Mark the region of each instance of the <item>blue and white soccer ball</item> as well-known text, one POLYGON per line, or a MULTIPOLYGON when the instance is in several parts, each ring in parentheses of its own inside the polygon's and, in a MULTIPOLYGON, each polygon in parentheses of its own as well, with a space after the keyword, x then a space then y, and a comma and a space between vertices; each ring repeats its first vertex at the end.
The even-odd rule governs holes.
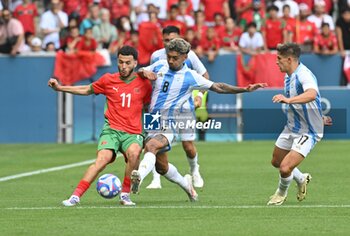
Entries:
POLYGON ((103 197, 109 199, 116 197, 120 192, 121 190, 121 182, 118 177, 112 174, 104 174, 98 179, 96 187, 98 193, 103 197))

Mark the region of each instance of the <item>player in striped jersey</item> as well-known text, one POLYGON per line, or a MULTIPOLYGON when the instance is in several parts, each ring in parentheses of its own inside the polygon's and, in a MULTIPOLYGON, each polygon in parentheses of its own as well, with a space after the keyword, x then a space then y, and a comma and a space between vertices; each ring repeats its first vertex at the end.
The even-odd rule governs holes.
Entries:
MULTIPOLYGON (((186 154, 188 162, 190 166, 190 172, 193 178, 193 183, 194 187, 199 188, 203 188, 204 182, 199 171, 198 157, 198 153, 194 142, 196 138, 196 134, 195 129, 190 128, 186 130, 180 130, 179 139, 181 140, 183 148, 186 154)), ((185 60, 185 64, 191 69, 195 70, 199 74, 209 80, 209 74, 203 64, 195 53, 191 49, 188 54, 188 58, 185 60)), ((191 116, 194 121, 196 120, 195 113, 194 114, 195 107, 199 106, 202 102, 203 93, 199 92, 197 96, 192 100, 191 96, 183 106, 188 112, 183 115, 191 116)), ((164 28, 162 32, 163 42, 165 46, 169 43, 172 39, 180 37, 180 31, 178 27, 170 25, 164 28)), ((151 56, 151 64, 152 64, 160 60, 166 60, 167 58, 165 47, 154 52, 151 56)), ((150 185, 147 186, 148 189, 157 189, 161 188, 160 176, 154 168, 152 172, 153 174, 153 179, 150 185)))
POLYGON ((287 123, 276 142, 271 163, 274 167, 279 168, 280 177, 278 188, 275 193, 270 198, 267 205, 281 205, 286 199, 288 189, 292 180, 296 180, 298 187, 297 199, 301 201, 305 198, 306 192, 306 186, 311 179, 311 175, 306 173, 302 174, 297 167, 306 157, 316 144, 323 136, 323 128, 324 122, 322 116, 321 99, 316 78, 312 72, 304 65, 299 60, 301 49, 296 43, 288 43, 286 44, 279 44, 277 48, 277 64, 282 72, 286 72, 285 81, 285 95, 279 94, 275 95, 271 100, 275 103, 283 103, 288 104, 287 119, 287 123))
POLYGON ((141 182, 152 170, 156 165, 156 170, 168 180, 177 184, 187 193, 191 201, 196 201, 198 196, 192 185, 192 176, 189 175, 183 176, 177 171, 176 167, 168 162, 167 152, 170 148, 179 127, 172 126, 179 120, 183 118, 181 110, 184 103, 191 97, 193 89, 209 89, 218 93, 229 93, 233 94, 253 91, 267 85, 262 83, 250 85, 244 88, 232 86, 224 83, 215 83, 206 79, 194 71, 189 69, 185 63, 184 63, 190 50, 190 44, 181 38, 174 38, 166 47, 167 61, 161 60, 148 67, 139 69, 139 73, 144 77, 154 81, 150 108, 150 112, 158 114, 165 123, 160 129, 149 132, 145 145, 144 157, 139 166, 138 170, 132 171, 131 179, 132 181, 132 192, 137 193, 141 182))

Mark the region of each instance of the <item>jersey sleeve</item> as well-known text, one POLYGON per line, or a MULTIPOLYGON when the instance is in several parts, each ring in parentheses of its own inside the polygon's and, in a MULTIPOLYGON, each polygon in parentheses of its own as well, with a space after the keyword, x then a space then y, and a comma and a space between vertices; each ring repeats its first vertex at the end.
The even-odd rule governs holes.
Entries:
POLYGON ((195 72, 196 71, 192 71, 190 72, 194 79, 194 83, 191 85, 192 89, 202 89, 207 90, 215 83, 209 80, 208 80, 201 75, 195 72))
POLYGON ((146 67, 143 67, 144 70, 151 71, 155 73, 157 73, 161 67, 163 67, 165 64, 166 62, 167 64, 166 60, 158 60, 158 61, 146 67))
POLYGON ((203 75, 207 72, 207 71, 203 64, 195 53, 191 50, 188 54, 188 58, 189 60, 192 65, 190 67, 198 73, 198 74, 203 75))
POLYGON ((105 92, 106 79, 107 75, 104 75, 101 77, 96 81, 91 84, 91 88, 92 88, 94 94, 98 95, 99 94, 104 94, 105 92))
POLYGON ((306 91, 308 89, 315 89, 318 93, 318 87, 316 78, 312 73, 312 72, 307 70, 300 73, 299 77, 299 81, 301 84, 304 91, 306 91))

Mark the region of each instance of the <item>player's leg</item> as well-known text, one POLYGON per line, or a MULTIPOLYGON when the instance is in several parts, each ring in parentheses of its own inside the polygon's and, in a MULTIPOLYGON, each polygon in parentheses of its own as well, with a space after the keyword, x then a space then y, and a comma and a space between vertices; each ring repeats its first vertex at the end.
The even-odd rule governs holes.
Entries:
POLYGON ((155 166, 152 170, 152 174, 153 178, 151 183, 145 188, 149 189, 161 189, 161 182, 160 175, 161 174, 157 173, 155 166))
POLYGON ((120 195, 120 202, 123 206, 124 205, 132 206, 136 204, 132 202, 130 198, 131 184, 131 180, 130 178, 132 170, 134 170, 138 168, 140 159, 140 155, 142 151, 143 141, 143 137, 140 135, 133 135, 125 134, 123 135, 127 138, 123 138, 122 145, 122 150, 125 154, 126 158, 126 162, 125 173, 123 182, 122 187, 122 191, 120 195))
POLYGON ((168 153, 164 152, 162 153, 158 153, 156 156, 156 164, 155 164, 157 172, 164 176, 167 179, 172 182, 177 184, 186 192, 188 196, 191 201, 196 201, 198 197, 198 196, 192 185, 192 179, 190 175, 188 175, 182 176, 178 171, 176 167, 170 163, 169 164, 167 154, 168 153))
POLYGON ((144 152, 144 156, 141 162, 140 163, 138 170, 133 170, 131 175, 132 187, 131 186, 133 194, 134 193, 138 193, 139 191, 139 187, 145 177, 151 172, 155 165, 156 161, 156 154, 161 150, 165 148, 170 148, 170 144, 174 137, 173 134, 159 134, 159 133, 154 135, 147 138, 145 145, 144 152))
POLYGON ((115 160, 115 152, 112 150, 108 149, 104 149, 99 151, 98 151, 96 160, 93 164, 89 166, 85 173, 83 177, 78 184, 73 193, 69 199, 63 201, 62 204, 66 206, 73 206, 80 202, 80 197, 87 191, 91 184, 96 178, 98 175, 107 165, 115 160))
POLYGON ((183 142, 182 140, 182 145, 187 157, 188 162, 190 166, 190 172, 192 176, 193 180, 193 183, 194 187, 201 188, 204 186, 204 182, 200 174, 199 170, 198 157, 198 153, 193 140, 184 140, 183 142))

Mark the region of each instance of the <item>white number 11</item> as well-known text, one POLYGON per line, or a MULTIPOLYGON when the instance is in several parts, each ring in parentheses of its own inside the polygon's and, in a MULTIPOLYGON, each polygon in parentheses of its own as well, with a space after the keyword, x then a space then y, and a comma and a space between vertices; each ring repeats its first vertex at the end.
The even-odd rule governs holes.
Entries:
POLYGON ((125 107, 125 101, 127 97, 127 103, 126 107, 130 108, 128 107, 130 107, 131 99, 131 94, 127 94, 123 93, 120 95, 122 98, 122 107, 125 107))

